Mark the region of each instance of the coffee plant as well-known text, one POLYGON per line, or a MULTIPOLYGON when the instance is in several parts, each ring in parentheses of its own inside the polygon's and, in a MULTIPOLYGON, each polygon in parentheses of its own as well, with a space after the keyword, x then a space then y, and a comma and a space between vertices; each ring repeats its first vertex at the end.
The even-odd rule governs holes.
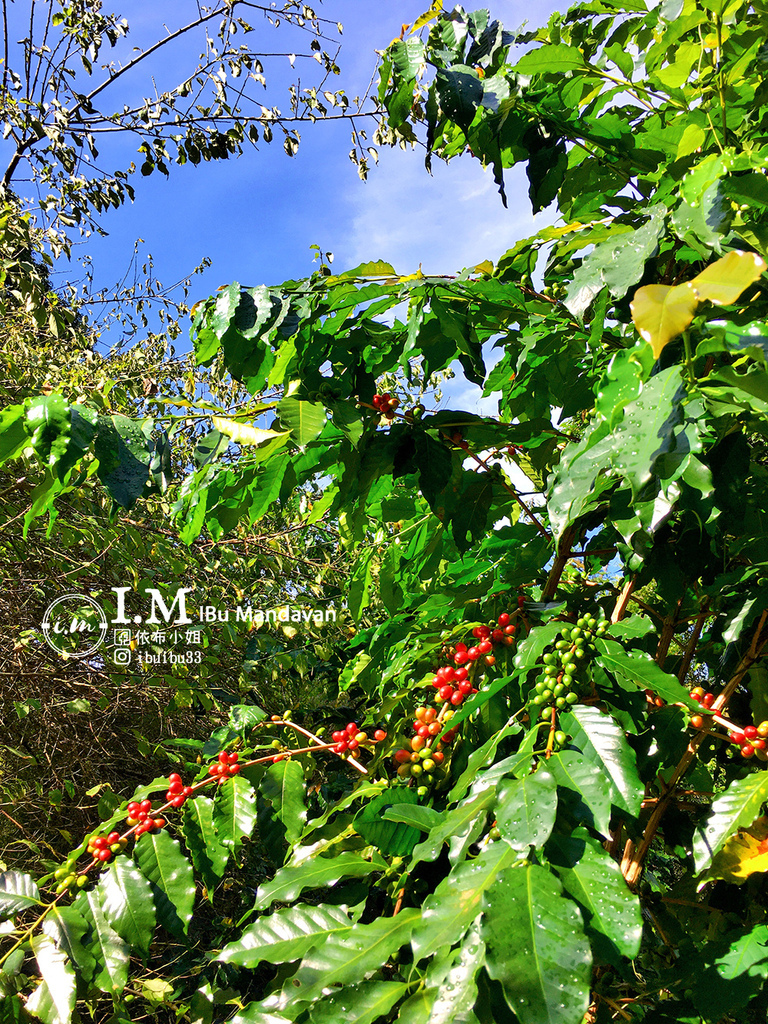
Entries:
MULTIPOLYGON (((307 487, 319 496, 303 510, 304 522, 332 524, 352 563, 343 598, 351 626, 338 680, 340 702, 310 722, 241 702, 196 758, 134 790, 40 878, 15 865, 1 875, 0 1021, 161 1019, 242 1024, 575 1024, 764 1021, 768 1006, 768 815, 768 585, 768 182, 765 10, 760 4, 725 0, 596 0, 552 17, 546 29, 510 34, 488 13, 434 5, 382 53, 378 98, 387 115, 380 141, 423 144, 428 161, 470 155, 491 169, 501 194, 524 167, 533 211, 555 205, 561 220, 490 261, 449 276, 403 275, 381 260, 276 286, 225 286, 193 309, 192 339, 198 365, 236 382, 252 397, 229 418, 190 397, 183 406, 237 449, 178 469, 168 518, 186 544, 251 527, 307 487), (497 400, 494 415, 431 404, 428 384, 450 369, 462 378, 453 393, 497 400)), ((55 513, 59 493, 97 478, 120 510, 143 502, 164 418, 114 418, 104 406, 48 393, 4 409, 0 458, 44 464, 46 477, 28 517, 55 513)))

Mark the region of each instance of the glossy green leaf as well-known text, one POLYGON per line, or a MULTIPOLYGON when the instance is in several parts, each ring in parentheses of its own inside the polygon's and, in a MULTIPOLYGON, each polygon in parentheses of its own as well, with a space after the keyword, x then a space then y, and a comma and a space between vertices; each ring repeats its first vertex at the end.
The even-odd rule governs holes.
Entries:
POLYGON ((250 837, 256 822, 256 795, 250 783, 240 775, 236 775, 217 787, 213 808, 212 822, 220 845, 237 855, 242 846, 243 839, 250 837))
POLYGON ((444 815, 432 808, 415 804, 401 804, 392 804, 382 810, 382 818, 387 821, 399 822, 413 826, 423 832, 429 832, 436 826, 444 821, 444 815))
POLYGON ((751 825, 760 814, 761 805, 768 800, 768 772, 762 770, 732 782, 726 791, 718 796, 713 802, 707 820, 696 829, 693 848, 696 872, 699 873, 709 866, 713 857, 721 848, 725 842, 738 828, 751 825))
POLYGON ((487 894, 481 934, 487 946, 487 969, 490 976, 501 983, 507 1003, 523 1024, 570 1024, 581 1019, 590 1002, 591 958, 590 949, 576 905, 563 896, 561 885, 548 869, 529 863, 524 863, 504 871, 487 894))
POLYGON ((75 904, 70 906, 58 904, 50 911, 42 925, 43 932, 52 939, 66 954, 69 959, 86 979, 91 980, 96 969, 96 961, 85 938, 89 930, 89 924, 75 904))
POLYGON ((425 976, 424 987, 403 1005, 398 1020, 403 1024, 479 1024, 478 1018, 473 1009, 478 995, 476 976, 485 961, 485 944, 480 937, 479 916, 465 934, 460 946, 453 951, 441 950, 432 960, 425 976))
POLYGON ((585 822, 608 838, 612 798, 610 783, 601 772, 595 771, 594 766, 590 759, 577 751, 567 749, 554 754, 546 764, 560 789, 558 793, 558 801, 563 804, 577 820, 585 822))
POLYGON ((373 872, 382 870, 385 866, 384 862, 368 861, 357 854, 349 852, 345 852, 332 857, 316 857, 299 864, 289 864, 277 872, 272 880, 259 887, 254 909, 263 909, 269 907, 274 901, 289 903, 296 899, 303 890, 330 887, 343 878, 351 878, 364 877, 373 872))
POLYGON ((601 934, 620 956, 634 958, 639 952, 642 935, 643 921, 638 896, 629 889, 617 864, 599 842, 587 836, 583 837, 553 835, 547 845, 547 857, 567 892, 582 908, 587 929, 601 934))
POLYGON ((419 828, 381 817, 384 809, 391 807, 415 805, 419 802, 415 790, 403 788, 398 790, 386 792, 370 801, 354 818, 354 828, 369 843, 375 846, 385 855, 408 856, 421 838, 419 828))
POLYGON ((322 404, 299 399, 294 397, 286 397, 278 404, 278 414, 282 425, 290 431, 296 443, 300 446, 304 446, 319 436, 326 422, 326 410, 322 404))
POLYGON ((368 924, 359 924, 347 934, 331 934, 325 942, 305 956, 289 983, 291 998, 306 1001, 314 1000, 327 986, 346 985, 358 982, 385 964, 390 956, 408 942, 415 923, 419 918, 419 911, 408 908, 400 911, 399 915, 380 918, 368 924))
POLYGON ((9 460, 18 457, 30 443, 29 436, 24 428, 25 409, 23 405, 14 405, 0 411, 0 465, 9 460))
POLYGON ((97 962, 92 981, 100 991, 110 994, 118 994, 123 990, 127 982, 129 959, 129 946, 111 926, 106 917, 100 901, 100 895, 97 890, 81 893, 73 905, 81 914, 90 927, 87 946, 97 962))
POLYGON ((430 830, 428 836, 412 850, 412 867, 421 861, 431 862, 438 857, 444 843, 453 838, 468 833, 479 819, 486 820, 488 810, 494 799, 494 789, 489 787, 482 792, 463 801, 456 807, 446 812, 440 821, 435 823, 430 830))
POLYGON ((276 964, 298 960, 305 956, 311 948, 325 942, 329 935, 349 932, 352 922, 347 914, 340 908, 330 905, 308 905, 279 910, 268 916, 263 917, 245 930, 239 939, 229 943, 222 950, 216 959, 248 967, 255 967, 261 962, 276 964))
POLYGON ((66 953, 56 945, 49 936, 38 934, 31 937, 31 943, 42 979, 40 984, 27 1001, 26 1007, 29 1012, 42 1020, 46 1024, 69 1024, 74 1010, 76 998, 76 979, 75 972, 66 953))
POLYGON ((715 967, 719 975, 726 980, 732 980, 745 973, 751 976, 759 975, 764 979, 768 978, 768 927, 764 924, 758 924, 750 931, 731 942, 728 951, 719 957, 715 963, 715 967))
POLYGON ((287 841, 291 844, 295 843, 301 835, 306 821, 305 790, 304 773, 301 765, 298 761, 284 760, 270 766, 260 781, 260 794, 270 805, 274 814, 283 823, 287 841))
POLYGON ((503 780, 498 786, 496 811, 497 825, 505 842, 515 851, 525 851, 529 846, 540 847, 549 836, 554 825, 557 807, 557 790, 555 777, 540 765, 537 771, 518 779, 503 780))
POLYGON ((142 494, 148 481, 151 453, 149 445, 138 424, 124 416, 116 414, 112 416, 100 416, 94 452, 99 463, 98 476, 116 503, 128 510, 142 494))
POLYGON ((460 863, 441 881, 432 895, 424 902, 420 922, 415 926, 411 941, 415 958, 420 959, 444 947, 449 947, 457 942, 483 908, 484 895, 496 881, 500 873, 515 861, 515 855, 509 845, 500 841, 488 843, 474 860, 460 863))
POLYGON ((585 67, 583 55, 577 48, 563 44, 550 44, 534 49, 523 55, 514 68, 517 73, 523 75, 548 74, 559 74, 585 67))
POLYGON ((155 833, 146 833, 137 841, 134 855, 141 872, 152 884, 158 923, 175 935, 186 935, 191 920, 195 897, 195 881, 192 866, 183 854, 179 843, 170 836, 165 829, 155 833))
POLYGON ((370 981, 346 987, 315 1002, 310 1013, 309 1021, 313 1024, 371 1024, 386 1018, 399 999, 408 992, 409 987, 405 982, 389 981, 370 981))
POLYGON ((627 651, 617 642, 597 637, 594 642, 599 653, 596 662, 609 671, 635 685, 641 690, 649 689, 669 703, 682 703, 696 713, 701 706, 691 698, 688 689, 680 684, 675 676, 663 671, 649 655, 642 651, 627 651))
POLYGON ((31 875, 16 871, 5 871, 0 874, 0 915, 7 917, 34 906, 40 905, 41 901, 38 887, 31 875))
POLYGON ((110 863, 108 870, 102 875, 97 889, 105 917, 123 939, 134 949, 146 956, 154 932, 156 917, 150 884, 133 863, 122 857, 110 863))
POLYGON ((589 705, 575 705, 571 711, 561 716, 561 727, 572 736, 572 743, 591 763, 595 771, 603 774, 609 784, 612 802, 619 808, 634 816, 638 815, 644 794, 644 787, 639 777, 636 764, 636 755, 626 740, 624 731, 612 717, 589 705))
POLYGON ((224 845, 214 827, 213 818, 214 801, 197 793, 194 799, 186 802, 183 813, 182 832, 194 866, 206 886, 209 900, 216 885, 223 875, 229 858, 229 848, 224 845))

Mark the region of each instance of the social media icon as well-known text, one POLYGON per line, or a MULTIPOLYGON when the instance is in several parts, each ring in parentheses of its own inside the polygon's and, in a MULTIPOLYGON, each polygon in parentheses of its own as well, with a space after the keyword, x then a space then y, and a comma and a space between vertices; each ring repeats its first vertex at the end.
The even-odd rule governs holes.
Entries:
POLYGON ((127 647, 117 647, 113 653, 113 659, 116 666, 127 666, 131 664, 132 656, 131 650, 127 647))
POLYGON ((114 643, 118 646, 129 646, 131 639, 131 631, 127 629, 114 630, 114 643))

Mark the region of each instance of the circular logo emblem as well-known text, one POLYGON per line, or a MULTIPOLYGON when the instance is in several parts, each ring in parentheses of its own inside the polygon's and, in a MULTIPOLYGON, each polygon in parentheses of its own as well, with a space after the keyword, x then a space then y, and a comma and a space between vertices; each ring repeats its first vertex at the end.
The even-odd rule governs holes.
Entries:
POLYGON ((105 613, 93 598, 77 594, 68 594, 55 599, 47 608, 42 623, 43 634, 48 645, 59 654, 77 658, 84 658, 94 653, 104 641, 108 630, 108 624, 105 613))

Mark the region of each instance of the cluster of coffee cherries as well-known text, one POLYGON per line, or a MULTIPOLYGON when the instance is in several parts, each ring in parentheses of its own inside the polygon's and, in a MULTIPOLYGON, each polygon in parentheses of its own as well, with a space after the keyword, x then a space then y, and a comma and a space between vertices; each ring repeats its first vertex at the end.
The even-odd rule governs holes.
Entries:
POLYGON ((127 840, 121 837, 118 832, 114 831, 105 836, 91 836, 87 838, 87 853, 96 860, 102 863, 106 863, 110 861, 114 855, 121 853, 127 847, 127 840))
POLYGON ((579 701, 586 684, 583 669, 596 648, 592 641, 595 636, 602 636, 608 628, 608 623, 604 620, 599 621, 590 614, 579 618, 574 626, 564 626, 554 644, 554 650, 545 653, 542 658, 543 672, 529 695, 529 708, 542 715, 552 707, 561 711, 566 710, 579 701))
POLYGON ((399 407, 400 403, 399 399, 392 396, 389 392, 381 395, 375 394, 372 401, 374 408, 382 415, 391 420, 394 416, 395 410, 399 407))
POLYGON ((54 872, 54 878, 57 884, 55 890, 57 894, 64 892, 69 889, 82 889, 88 882, 88 877, 84 874, 77 874, 77 869, 76 860, 70 858, 54 872))
MULTIPOLYGON (((759 760, 768 761, 768 719, 756 725, 752 724, 742 727, 730 729, 727 735, 728 740, 739 748, 740 755, 746 759, 757 756, 759 760)), ((716 699, 712 692, 705 691, 703 687, 697 686, 692 689, 690 694, 692 698, 704 708, 711 709, 716 699)), ((699 730, 706 728, 708 716, 695 714, 690 717, 689 723, 692 728, 699 730)))
POLYGON ((366 732, 361 730, 357 723, 349 722, 343 730, 337 730, 332 733, 332 738, 334 745, 332 749, 334 753, 342 755, 348 752, 353 753, 358 750, 361 745, 371 747, 375 744, 386 739, 387 735, 385 730, 377 728, 370 737, 366 732))
POLYGON ((152 816, 152 803, 148 798, 141 801, 130 801, 127 806, 127 824, 131 827, 137 826, 134 833, 137 838, 146 832, 158 831, 164 827, 166 823, 165 818, 152 816))
POLYGON ((239 756, 237 752, 232 752, 222 751, 218 756, 217 760, 212 763, 208 769, 208 775, 216 777, 220 785, 224 783, 228 778, 240 773, 241 767, 238 762, 239 756))
MULTIPOLYGON (((172 773, 169 777, 169 785, 166 794, 167 801, 175 808, 181 808, 187 799, 192 795, 193 791, 192 786, 185 786, 181 777, 178 773, 172 773)), ((237 754, 234 759, 237 760, 237 754)))
POLYGON ((417 790, 419 796, 427 795, 431 784, 442 777, 442 766, 445 760, 444 746, 452 743, 456 734, 456 729, 448 729, 438 741, 436 738, 444 727, 444 723, 454 716, 454 710, 446 709, 440 717, 435 708, 422 706, 416 709, 413 724, 413 737, 408 744, 395 752, 394 761, 397 766, 397 778, 405 782, 412 778, 420 784, 417 790))
POLYGON ((454 664, 441 667, 436 672, 432 685, 436 692, 435 701, 441 704, 448 702, 455 707, 460 705, 466 697, 477 691, 470 679, 470 671, 474 663, 479 662, 489 666, 495 665, 496 657, 493 652, 495 645, 511 646, 515 641, 516 628, 509 613, 505 612, 500 614, 496 623, 478 626, 473 629, 472 635, 477 643, 470 645, 460 642, 450 649, 448 654, 454 664))

